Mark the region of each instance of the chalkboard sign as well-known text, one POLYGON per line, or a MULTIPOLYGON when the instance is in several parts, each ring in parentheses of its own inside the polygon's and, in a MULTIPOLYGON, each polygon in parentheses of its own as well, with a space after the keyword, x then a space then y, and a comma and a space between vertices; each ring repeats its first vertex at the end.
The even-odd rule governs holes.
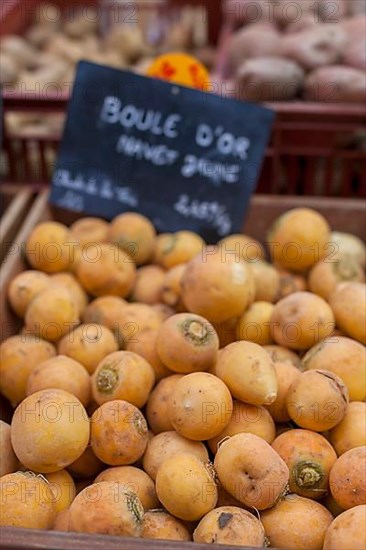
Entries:
POLYGON ((240 230, 250 197, 255 188, 275 114, 268 109, 138 75, 86 62, 80 62, 70 103, 63 137, 52 183, 50 202, 60 207, 110 219, 125 211, 138 211, 151 219, 158 231, 165 232, 187 229, 200 233, 208 242, 214 242, 226 235, 240 230))

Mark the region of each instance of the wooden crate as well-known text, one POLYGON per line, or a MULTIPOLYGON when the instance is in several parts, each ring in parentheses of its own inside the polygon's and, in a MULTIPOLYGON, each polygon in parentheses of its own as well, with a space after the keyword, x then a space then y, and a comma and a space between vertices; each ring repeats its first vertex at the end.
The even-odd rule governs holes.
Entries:
MULTIPOLYGON (((334 230, 350 232, 366 241, 366 201, 349 199, 343 200, 338 199, 289 197, 253 196, 250 209, 242 231, 265 243, 268 229, 277 217, 291 208, 308 206, 315 209, 326 217, 334 230)), ((147 540, 105 536, 94 536, 72 533, 63 533, 3 527, 0 536, 2 550, 34 550, 38 549, 57 550, 118 550, 122 549, 127 550, 206 550, 207 545, 166 541, 147 540)), ((14 276, 27 268, 22 251, 22 246, 33 227, 42 221, 53 219, 67 223, 74 221, 78 216, 51 207, 48 203, 48 191, 42 191, 36 199, 14 241, 17 245, 16 251, 8 255, 0 269, 1 318, 3 323, 2 340, 17 332, 21 325, 8 306, 6 299, 7 287, 14 276)), ((8 403, 0 399, 0 413, 4 419, 10 420, 8 403)), ((238 547, 220 545, 221 550, 233 550, 238 547)))
POLYGON ((31 189, 27 188, 23 189, 15 186, 8 186, 10 185, 0 187, 0 264, 6 255, 19 228, 23 221, 24 215, 32 200, 33 196, 31 189))
MULTIPOLYGON (((257 193, 316 196, 366 197, 366 103, 360 103, 314 102, 302 100, 300 97, 290 101, 279 101, 263 102, 264 105, 274 110, 276 114, 276 118, 257 189, 257 193)), ((245 2, 253 7, 256 1, 246 0, 232 1, 231 9, 223 7, 223 20, 218 43, 217 64, 215 70, 215 91, 227 97, 237 97, 237 88, 229 71, 228 52, 233 35, 239 26, 250 25, 250 21, 240 20, 238 14, 244 11, 243 6, 245 2)))

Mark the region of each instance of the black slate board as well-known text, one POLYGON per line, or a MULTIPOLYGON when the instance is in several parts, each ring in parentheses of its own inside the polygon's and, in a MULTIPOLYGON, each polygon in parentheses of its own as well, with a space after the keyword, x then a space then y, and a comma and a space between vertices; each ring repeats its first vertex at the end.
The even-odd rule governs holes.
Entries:
POLYGON ((226 235, 240 230, 251 195, 255 188, 275 114, 268 109, 138 75, 82 61, 79 65, 57 163, 53 178, 50 202, 60 207, 110 219, 125 211, 138 211, 151 219, 159 232, 186 229, 198 232, 209 242, 214 242, 226 235))

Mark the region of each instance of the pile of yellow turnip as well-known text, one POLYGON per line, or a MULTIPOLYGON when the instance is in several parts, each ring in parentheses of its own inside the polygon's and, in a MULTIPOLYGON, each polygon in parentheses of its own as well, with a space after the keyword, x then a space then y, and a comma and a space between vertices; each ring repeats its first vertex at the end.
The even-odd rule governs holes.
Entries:
POLYGON ((362 240, 349 234, 332 232, 325 218, 313 209, 299 208, 286 212, 273 225, 264 245, 244 234, 226 237, 216 245, 207 245, 199 235, 188 231, 158 234, 148 219, 137 213, 123 213, 109 223, 99 218, 82 218, 69 227, 55 221, 42 222, 31 231, 24 248, 30 269, 19 273, 7 286, 8 304, 24 324, 19 334, 5 339, 0 346, 0 391, 14 409, 10 425, 0 422, 0 525, 27 528, 260 547, 307 550, 360 550, 365 548, 366 512, 366 249, 362 240))

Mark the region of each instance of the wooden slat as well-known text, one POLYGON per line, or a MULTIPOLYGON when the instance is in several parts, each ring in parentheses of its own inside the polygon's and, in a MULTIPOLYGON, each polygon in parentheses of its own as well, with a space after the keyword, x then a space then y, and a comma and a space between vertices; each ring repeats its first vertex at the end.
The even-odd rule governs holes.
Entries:
MULTIPOLYGON (((157 540, 138 539, 95 535, 91 536, 77 533, 61 533, 40 531, 25 529, 2 528, 0 540, 2 550, 28 550, 29 548, 51 550, 208 550, 209 545, 190 542, 180 542, 157 540)), ((219 548, 223 550, 238 550, 238 546, 234 546, 220 545, 219 548)), ((254 548, 240 546, 244 550, 255 550, 254 548)))
POLYGON ((10 282, 15 276, 26 268, 23 258, 23 253, 24 245, 33 227, 46 218, 48 193, 43 191, 37 198, 24 222, 16 236, 0 268, 0 317, 2 325, 1 340, 16 333, 20 326, 20 322, 10 308, 6 299, 7 291, 10 282))
POLYGON ((0 241, 1 245, 0 258, 1 263, 8 250, 18 228, 22 222, 22 216, 24 213, 26 208, 31 201, 32 193, 30 189, 24 189, 12 194, 12 199, 9 204, 0 220, 0 241))

